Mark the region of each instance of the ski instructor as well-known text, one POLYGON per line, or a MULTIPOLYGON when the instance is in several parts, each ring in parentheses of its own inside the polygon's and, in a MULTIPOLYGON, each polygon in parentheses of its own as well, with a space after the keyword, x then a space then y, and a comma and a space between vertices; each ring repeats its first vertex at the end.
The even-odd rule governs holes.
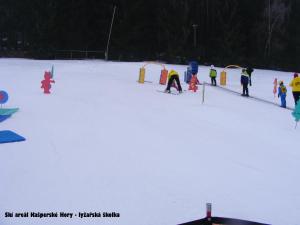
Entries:
POLYGON ((290 83, 291 88, 292 86, 292 91, 295 103, 295 107, 296 106, 300 98, 300 78, 297 73, 294 74, 294 78, 290 83))
POLYGON ((168 83, 167 87, 165 91, 167 93, 171 93, 170 89, 175 79, 176 82, 178 87, 179 93, 182 93, 182 88, 180 84, 179 76, 178 72, 174 71, 176 70, 171 70, 168 75, 168 83))

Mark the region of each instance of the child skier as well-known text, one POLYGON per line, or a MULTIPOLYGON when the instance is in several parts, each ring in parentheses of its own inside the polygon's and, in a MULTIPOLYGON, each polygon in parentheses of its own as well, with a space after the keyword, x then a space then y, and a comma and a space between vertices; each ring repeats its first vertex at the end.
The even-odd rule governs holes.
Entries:
POLYGON ((174 81, 176 81, 178 88, 180 94, 182 92, 182 88, 180 84, 179 75, 175 70, 171 70, 168 75, 168 84, 166 89, 165 92, 170 93, 171 93, 170 89, 174 81))
POLYGON ((248 88, 249 80, 249 76, 246 70, 247 69, 242 69, 241 80, 241 84, 243 87, 243 92, 242 96, 247 96, 248 98, 249 94, 248 88))
POLYGON ((280 81, 279 83, 278 92, 278 99, 280 96, 281 102, 281 107, 286 108, 286 95, 287 91, 286 87, 283 82, 284 81, 280 81))
POLYGON ((211 65, 211 67, 209 75, 211 79, 211 84, 212 86, 216 86, 217 85, 216 81, 217 73, 216 68, 215 70, 214 65, 211 65))

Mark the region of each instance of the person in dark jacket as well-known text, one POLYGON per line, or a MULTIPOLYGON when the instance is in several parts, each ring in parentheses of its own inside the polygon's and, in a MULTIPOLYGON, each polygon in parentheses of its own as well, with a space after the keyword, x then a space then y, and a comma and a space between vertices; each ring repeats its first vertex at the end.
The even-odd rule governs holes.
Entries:
POLYGON ((243 92, 242 96, 249 96, 248 86, 249 82, 249 76, 246 70, 247 69, 243 69, 242 71, 241 78, 241 84, 243 87, 243 92))
POLYGON ((246 69, 246 70, 249 76, 249 85, 252 86, 252 81, 251 77, 253 70, 254 72, 253 68, 249 67, 246 69))

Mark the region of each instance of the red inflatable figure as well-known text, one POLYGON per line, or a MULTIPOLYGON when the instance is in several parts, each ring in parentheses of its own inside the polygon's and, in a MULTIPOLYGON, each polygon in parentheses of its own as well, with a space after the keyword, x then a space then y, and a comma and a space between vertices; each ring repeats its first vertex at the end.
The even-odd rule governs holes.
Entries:
POLYGON ((198 87, 197 85, 200 83, 198 79, 196 74, 195 74, 193 75, 192 76, 192 77, 189 83, 189 90, 191 90, 195 92, 197 91, 198 87))
POLYGON ((55 83, 55 81, 53 80, 51 80, 51 73, 46 71, 44 75, 44 80, 41 81, 42 85, 41 88, 45 89, 44 90, 44 94, 50 94, 51 84, 51 83, 55 83))

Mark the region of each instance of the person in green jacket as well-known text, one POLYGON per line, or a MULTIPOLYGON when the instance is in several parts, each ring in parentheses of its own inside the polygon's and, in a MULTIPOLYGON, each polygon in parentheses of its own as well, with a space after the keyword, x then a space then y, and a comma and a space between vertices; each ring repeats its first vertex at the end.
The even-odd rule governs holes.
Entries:
POLYGON ((216 86, 217 84, 216 80, 217 74, 217 72, 215 68, 214 69, 214 65, 211 65, 211 67, 209 75, 211 79, 211 84, 212 86, 216 86))

